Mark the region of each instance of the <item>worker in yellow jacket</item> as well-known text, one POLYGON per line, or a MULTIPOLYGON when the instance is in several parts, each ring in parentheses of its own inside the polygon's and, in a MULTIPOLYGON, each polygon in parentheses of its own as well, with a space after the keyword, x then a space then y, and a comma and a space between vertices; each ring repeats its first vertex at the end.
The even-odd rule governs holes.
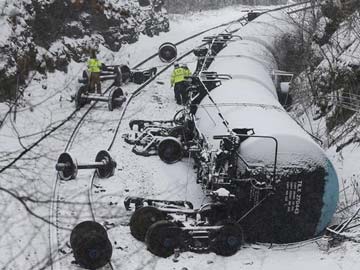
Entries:
POLYGON ((174 69, 171 76, 171 84, 172 88, 174 85, 174 91, 176 103, 180 105, 180 104, 184 104, 187 100, 188 99, 186 91, 188 87, 188 82, 187 84, 186 78, 192 75, 192 74, 190 70, 186 65, 180 66, 178 62, 174 64, 174 69))
POLYGON ((98 94, 101 94, 101 88, 100 75, 102 63, 98 60, 96 56, 96 52, 93 50, 91 53, 91 57, 88 61, 87 66, 88 64, 88 70, 90 74, 90 87, 89 91, 91 92, 95 92, 95 85, 98 94))

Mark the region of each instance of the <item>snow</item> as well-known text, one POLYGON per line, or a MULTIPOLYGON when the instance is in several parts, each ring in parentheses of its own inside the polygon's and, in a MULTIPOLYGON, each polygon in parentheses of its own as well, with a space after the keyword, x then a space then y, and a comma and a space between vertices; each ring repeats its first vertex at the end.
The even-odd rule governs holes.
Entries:
MULTIPOLYGON (((4 16, 0 16, 0 27, 1 31, 0 40, 0 47, 1 47, 5 46, 12 33, 11 25, 8 22, 4 16)), ((0 56, 0 69, 3 69, 6 62, 0 56)))
MULTIPOLYGON (((229 123, 230 128, 254 128, 255 135, 272 136, 277 139, 279 147, 278 166, 284 166, 289 165, 297 167, 312 166, 325 163, 324 155, 321 150, 298 124, 287 114, 278 101, 275 87, 271 75, 277 68, 275 57, 273 53, 276 49, 276 39, 285 34, 295 30, 285 24, 286 19, 281 12, 262 16, 235 33, 242 38, 233 41, 218 54, 210 68, 220 74, 228 74, 233 78, 228 81, 223 81, 222 85, 211 91, 211 97, 216 102, 221 113, 229 123), (270 29, 263 25, 273 25, 270 29), (236 57, 240 51, 242 57, 236 57), (236 56, 232 58, 223 57, 223 56, 236 56)), ((197 115, 199 128, 217 150, 221 141, 211 139, 215 135, 227 134, 226 127, 222 124, 223 120, 218 116, 218 110, 208 97, 201 102, 197 115)), ((274 142, 261 138, 251 138, 242 144, 241 152, 245 159, 252 163, 262 162, 266 164, 274 164, 274 142)))
POLYGON ((0 46, 3 46, 8 39, 11 35, 11 27, 7 21, 6 21, 5 17, 0 17, 0 23, 2 31, 2 33, 0 37, 0 46))
MULTIPOLYGON (((358 269, 360 248, 355 243, 347 242, 326 252, 320 250, 314 241, 285 246, 275 245, 271 248, 266 244, 246 245, 233 257, 221 257, 212 253, 208 254, 182 253, 175 262, 172 257, 165 259, 154 256, 146 249, 145 245, 132 237, 127 226, 131 213, 125 211, 123 201, 126 196, 145 196, 154 198, 191 200, 198 207, 205 199, 199 185, 194 182, 195 177, 191 161, 185 158, 181 162, 171 165, 164 164, 157 156, 147 158, 137 156, 131 152, 131 147, 122 141, 121 135, 129 132, 128 121, 134 119, 171 119, 176 110, 182 108, 175 104, 173 94, 169 84, 170 70, 168 70, 131 102, 114 146, 111 152, 118 164, 115 176, 109 179, 96 180, 94 188, 93 199, 95 203, 95 215, 100 223, 110 224, 108 232, 114 248, 113 259, 115 269, 187 269, 191 270, 204 269, 295 269, 358 269)), ((34 142, 46 131, 70 114, 74 108, 74 104, 69 102, 70 98, 79 86, 77 80, 84 68, 84 64, 71 62, 66 74, 58 71, 46 76, 36 74, 26 90, 24 102, 18 109, 15 122, 12 115, 5 122, 0 131, 1 150, 0 163, 2 167, 23 150, 20 142, 26 146, 34 142), (13 127, 22 137, 20 141, 13 127)), ((49 258, 49 225, 29 215, 19 203, 7 194, 0 193, 2 214, 0 218, 1 251, 0 264, 4 269, 42 269, 49 258)), ((15 191, 21 196, 29 194, 34 198, 41 200, 51 199, 56 174, 54 168, 58 155, 64 150, 68 137, 79 119, 85 111, 83 107, 72 120, 35 148, 12 168, 0 175, 1 186, 15 191)), ((171 16, 171 31, 152 38, 141 36, 137 43, 125 46, 116 54, 101 46, 100 58, 108 64, 123 63, 133 66, 157 50, 160 44, 166 41, 176 42, 201 30, 240 17, 243 7, 231 7, 220 10, 204 12, 187 16, 171 16)), ((73 257, 70 248, 66 246, 71 230, 79 222, 90 218, 87 193, 91 171, 80 171, 76 180, 61 183, 57 199, 68 203, 60 204, 55 214, 60 225, 70 230, 58 230, 61 249, 58 253, 56 245, 51 248, 56 252, 59 261, 54 261, 54 269, 80 269, 72 263, 73 257)), ((120 110, 109 112, 106 104, 98 103, 85 120, 70 150, 78 161, 92 161, 98 151, 107 148, 120 116, 120 110)), ((359 174, 356 162, 360 155, 357 149, 346 148, 343 154, 345 158, 341 161, 333 149, 328 150, 342 178, 350 181, 350 176, 359 174)), ((48 218, 50 203, 29 203, 30 208, 43 217, 48 218)), ((178 46, 180 54, 201 43, 201 37, 178 46)), ((165 66, 157 58, 142 67, 165 66)), ((195 64, 195 56, 190 56, 183 60, 193 69, 195 64)), ((137 89, 136 85, 128 85, 123 87, 128 94, 137 89)), ((1 103, 0 108, 1 116, 9 108, 1 103)), ((206 34, 214 34, 222 31, 224 27, 206 34)), ((52 49, 56 51, 56 43, 52 49)))

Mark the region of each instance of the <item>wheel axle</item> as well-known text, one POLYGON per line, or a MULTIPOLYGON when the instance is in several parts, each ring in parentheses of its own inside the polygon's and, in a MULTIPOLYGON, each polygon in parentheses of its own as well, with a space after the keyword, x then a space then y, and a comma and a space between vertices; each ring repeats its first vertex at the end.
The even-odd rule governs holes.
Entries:
POLYGON ((80 87, 75 95, 75 105, 78 110, 80 108, 91 101, 95 101, 106 102, 108 103, 108 109, 111 111, 116 108, 120 107, 126 100, 126 98, 124 95, 123 90, 119 87, 112 90, 110 92, 108 96, 104 96, 93 94, 91 95, 87 94, 87 90, 86 86, 81 86, 83 87, 80 87))
POLYGON ((97 174, 101 178, 108 178, 114 175, 115 169, 117 164, 110 155, 108 151, 102 150, 96 155, 95 162, 91 163, 83 164, 77 164, 77 161, 72 157, 70 153, 66 152, 63 153, 59 156, 58 161, 55 167, 61 180, 70 180, 76 178, 78 169, 96 169, 97 174))

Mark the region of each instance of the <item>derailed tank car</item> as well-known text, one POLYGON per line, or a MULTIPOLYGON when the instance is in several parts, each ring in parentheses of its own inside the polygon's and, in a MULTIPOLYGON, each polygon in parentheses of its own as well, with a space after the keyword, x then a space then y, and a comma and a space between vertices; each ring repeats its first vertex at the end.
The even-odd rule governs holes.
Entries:
POLYGON ((149 250, 160 256, 169 256, 176 247, 196 251, 212 250, 221 255, 233 255, 243 240, 276 243, 288 243, 305 240, 321 234, 329 224, 337 206, 339 187, 335 169, 323 150, 288 114, 278 101, 277 87, 286 91, 286 84, 280 83, 277 68, 277 56, 276 39, 295 30, 288 22, 287 15, 282 12, 263 14, 237 32, 229 35, 224 42, 224 35, 212 38, 210 43, 227 42, 215 55, 211 55, 211 46, 204 61, 204 54, 199 58, 197 71, 192 79, 191 89, 204 98, 194 98, 181 122, 178 118, 173 121, 176 126, 159 127, 160 134, 151 121, 136 121, 142 125, 140 139, 128 142, 141 145, 141 139, 150 136, 149 143, 145 140, 143 150, 158 147, 160 158, 166 162, 172 163, 180 158, 182 152, 193 157, 197 171, 197 182, 201 184, 206 194, 211 198, 211 202, 194 211, 187 201, 163 201, 140 198, 127 198, 124 205, 129 209, 130 203, 135 203, 138 208, 130 222, 131 232, 137 239, 146 240, 149 250), (186 220, 176 218, 178 214, 187 216, 186 220), (207 61, 207 56, 211 56, 211 61, 207 61), (149 128, 145 127, 146 123, 150 123, 149 128), (216 86, 207 89, 207 85, 216 86), (148 207, 141 209, 145 203, 148 207), (154 146, 154 142, 161 142, 154 146))
POLYGON ((239 199, 233 207, 233 216, 240 219, 251 207, 258 207, 241 221, 248 238, 259 241, 284 243, 304 240, 315 236, 322 232, 330 222, 338 202, 338 179, 333 166, 323 151, 305 131, 291 118, 278 101, 276 87, 277 81, 273 71, 277 70, 275 39, 285 33, 288 28, 285 15, 275 18, 270 15, 262 15, 259 19, 247 25, 238 34, 243 38, 230 43, 217 55, 210 68, 220 74, 229 74, 232 79, 222 81, 222 85, 212 90, 210 94, 213 101, 207 96, 201 101, 196 112, 197 126, 215 149, 219 149, 221 140, 215 140, 214 136, 228 134, 227 129, 223 123, 224 118, 235 133, 245 128, 253 130, 255 135, 262 138, 241 135, 242 140, 237 150, 238 156, 234 178, 254 178, 252 184, 238 182, 229 186, 229 191, 239 199), (269 191, 266 186, 271 186, 273 193, 267 198, 269 191), (223 116, 220 118, 218 108, 223 116))

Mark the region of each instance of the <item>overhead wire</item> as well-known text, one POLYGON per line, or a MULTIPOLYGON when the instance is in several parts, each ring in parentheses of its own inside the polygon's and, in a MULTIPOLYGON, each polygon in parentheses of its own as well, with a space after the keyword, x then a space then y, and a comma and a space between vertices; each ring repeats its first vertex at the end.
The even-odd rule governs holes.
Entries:
MULTIPOLYGON (((220 109, 212 97, 209 90, 199 76, 200 80, 201 85, 202 83, 203 90, 204 88, 209 99, 214 105, 218 113, 218 115, 222 120, 223 125, 224 125, 230 135, 233 132, 229 125, 229 123, 224 117, 220 109)), ((215 43, 217 41, 215 36, 211 43, 207 46, 209 46, 206 56, 203 57, 203 62, 199 72, 199 73, 201 77, 201 74, 204 70, 208 59, 216 57, 217 56, 212 56, 212 47, 215 43)), ((306 2, 297 3, 277 8, 263 12, 260 13, 260 15, 265 14, 271 12, 277 11, 296 6, 309 3, 313 2, 311 1, 304 1, 306 2)), ((241 24, 241 25, 240 29, 248 23, 249 22, 247 16, 243 16, 236 21, 241 24)), ((230 32, 231 34, 239 30, 239 29, 237 29, 230 32)), ((227 32, 227 30, 224 31, 227 32)))
MULTIPOLYGON (((128 100, 124 107, 118 123, 117 127, 113 136, 113 138, 108 148, 109 152, 110 151, 114 143, 118 133, 122 120, 128 105, 132 99, 138 95, 142 89, 143 89, 156 78, 161 74, 164 72, 174 64, 170 63, 159 72, 153 77, 145 83, 138 88, 131 96, 128 100)), ((90 210, 93 220, 95 220, 95 213, 93 208, 92 207, 92 189, 94 181, 96 177, 96 173, 94 173, 90 181, 90 187, 88 190, 88 197, 90 210)), ((68 150, 71 146, 73 139, 78 131, 80 124, 90 110, 91 110, 92 106, 87 110, 87 112, 86 113, 78 123, 74 130, 73 131, 68 141, 67 145, 65 149, 68 150)), ((193 49, 192 49, 180 57, 178 57, 178 60, 180 60, 193 52, 193 49)), ((151 59, 157 55, 158 54, 154 54, 145 60, 147 60, 147 61, 151 59)), ((145 62, 141 62, 141 63, 136 65, 134 68, 136 68, 145 62)), ((203 33, 208 31, 202 31, 199 35, 203 33)), ((56 188, 55 187, 54 192, 56 192, 56 188)), ((189 41, 189 38, 185 39, 189 41)), ((111 263, 109 267, 112 267, 111 263)), ((193 37, 197 36, 198 35, 194 35, 193 37)), ((58 181, 58 177, 57 179, 56 183, 58 181)), ((57 186, 56 184, 55 182, 55 186, 57 186)))
MULTIPOLYGON (((1 173, 10 167, 25 154, 29 151, 39 143, 45 138, 55 131, 55 130, 63 125, 69 120, 71 119, 76 112, 78 110, 76 110, 70 114, 67 118, 58 125, 50 130, 50 131, 46 133, 43 137, 38 140, 32 145, 23 152, 16 158, 10 163, 6 166, 1 169, 0 172, 1 173)), ((109 147, 110 150, 114 142, 120 126, 120 122, 115 132, 115 136, 109 147)), ((167 68, 168 68, 172 65, 170 64, 167 68)), ((133 96, 135 97, 138 93, 135 93, 137 94, 133 96)), ((188 53, 190 54, 192 51, 188 53)))

